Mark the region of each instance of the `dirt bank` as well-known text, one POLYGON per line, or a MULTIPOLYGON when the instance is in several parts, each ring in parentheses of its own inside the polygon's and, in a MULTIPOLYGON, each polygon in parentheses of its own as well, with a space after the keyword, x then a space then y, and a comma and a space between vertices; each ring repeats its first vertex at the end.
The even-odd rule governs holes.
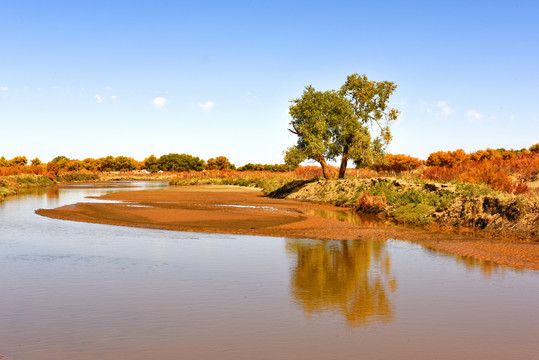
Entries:
POLYGON ((362 212, 373 212, 395 223, 421 227, 434 230, 469 232, 485 237, 513 238, 539 242, 539 203, 536 198, 529 198, 496 192, 485 186, 473 184, 458 184, 427 182, 415 182, 392 178, 381 178, 359 179, 348 178, 339 180, 301 181, 292 182, 272 193, 274 197, 336 204, 345 207, 357 209, 362 212))
POLYGON ((480 239, 458 235, 431 232, 387 226, 372 218, 364 217, 331 205, 284 199, 274 199, 263 195, 259 190, 252 188, 225 186, 195 186, 191 187, 176 187, 158 190, 131 191, 107 194, 99 199, 123 201, 119 203, 79 203, 50 210, 46 209, 36 210, 38 214, 53 218, 83 222, 185 231, 271 236, 297 238, 359 240, 364 239, 399 239, 417 242, 427 247, 442 250, 455 254, 515 267, 539 270, 539 244, 528 242, 505 241, 501 239, 480 239))

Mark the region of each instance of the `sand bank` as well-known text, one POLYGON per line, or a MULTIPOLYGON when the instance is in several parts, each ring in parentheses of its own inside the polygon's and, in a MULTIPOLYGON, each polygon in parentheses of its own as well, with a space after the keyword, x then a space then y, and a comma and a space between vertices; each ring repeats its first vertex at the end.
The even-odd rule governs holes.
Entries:
POLYGON ((121 192, 107 194, 99 199, 122 201, 118 203, 79 203, 54 209, 42 209, 35 211, 40 215, 60 219, 93 223, 184 231, 270 236, 293 238, 329 239, 342 240, 396 239, 418 242, 427 247, 477 259, 515 267, 539 270, 539 243, 507 241, 501 239, 480 239, 450 234, 430 232, 387 226, 372 218, 363 217, 334 206, 287 199, 275 199, 264 196, 259 189, 229 186, 193 186, 191 187, 173 187, 165 189, 121 192))

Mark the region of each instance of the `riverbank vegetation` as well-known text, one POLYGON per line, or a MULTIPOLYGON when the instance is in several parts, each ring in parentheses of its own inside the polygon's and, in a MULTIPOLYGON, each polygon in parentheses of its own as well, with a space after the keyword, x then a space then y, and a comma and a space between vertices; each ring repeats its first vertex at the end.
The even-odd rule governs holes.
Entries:
POLYGON ((167 181, 174 185, 220 184, 259 187, 269 196, 291 198, 330 203, 373 214, 387 221, 420 226, 458 228, 485 229, 506 234, 537 236, 539 225, 539 144, 526 149, 517 150, 489 149, 468 153, 462 150, 434 152, 424 161, 404 154, 386 154, 369 166, 346 170, 344 179, 338 179, 340 168, 328 165, 326 171, 330 179, 324 179, 324 170, 318 166, 303 166, 248 164, 237 168, 224 156, 203 160, 194 156, 182 154, 168 154, 158 158, 153 155, 140 162, 124 156, 79 161, 60 156, 47 164, 35 159, 29 165, 23 155, 10 160, 0 159, 0 199, 28 188, 48 186, 61 182, 88 181, 147 180, 167 181), (123 166, 129 162, 134 166, 123 166))

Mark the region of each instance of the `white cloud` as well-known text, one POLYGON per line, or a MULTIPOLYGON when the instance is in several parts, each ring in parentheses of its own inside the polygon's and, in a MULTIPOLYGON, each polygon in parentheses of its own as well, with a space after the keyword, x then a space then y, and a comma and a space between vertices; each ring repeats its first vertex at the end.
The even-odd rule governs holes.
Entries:
POLYGON ((211 101, 205 101, 207 102, 198 103, 198 105, 201 109, 205 110, 209 110, 214 107, 214 103, 211 101))
POLYGON ((0 86, 0 91, 8 91, 8 87, 6 86, 2 86, 1 88, 0 86))
POLYGON ((162 97, 156 97, 152 102, 153 105, 158 108, 163 108, 168 101, 166 98, 162 97))
POLYGON ((99 94, 95 94, 94 97, 95 99, 98 104, 103 102, 104 101, 104 97, 99 94))
POLYGON ((481 120, 484 118, 484 115, 480 113, 478 113, 475 109, 471 109, 467 111, 467 114, 468 120, 472 121, 481 120))
POLYGON ((438 101, 436 105, 441 113, 445 118, 449 117, 453 112, 453 109, 449 106, 447 101, 438 101))
POLYGON ((442 100, 440 100, 435 103, 428 103, 423 101, 421 102, 421 106, 424 110, 426 113, 435 115, 435 116, 447 118, 455 111, 448 105, 448 101, 442 100))
POLYGON ((115 95, 113 95, 109 98, 114 101, 115 100, 117 99, 117 96, 115 95))

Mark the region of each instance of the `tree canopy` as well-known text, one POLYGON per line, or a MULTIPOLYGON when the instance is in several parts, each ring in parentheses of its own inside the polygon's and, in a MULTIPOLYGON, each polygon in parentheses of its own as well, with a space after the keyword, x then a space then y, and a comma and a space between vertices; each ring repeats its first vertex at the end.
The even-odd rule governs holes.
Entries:
POLYGON ((391 141, 390 122, 396 120, 399 114, 398 110, 389 108, 389 98, 396 88, 394 83, 387 81, 371 81, 364 75, 353 74, 348 76, 347 80, 340 90, 317 91, 311 86, 306 87, 301 97, 293 100, 289 112, 292 118, 290 131, 298 137, 296 145, 288 148, 285 154, 285 163, 292 165, 297 165, 307 159, 317 161, 321 166, 325 178, 331 178, 327 162, 336 160, 340 156, 339 178, 343 178, 350 159, 359 164, 366 164, 391 141), (373 140, 371 133, 376 128, 380 134, 373 140))

